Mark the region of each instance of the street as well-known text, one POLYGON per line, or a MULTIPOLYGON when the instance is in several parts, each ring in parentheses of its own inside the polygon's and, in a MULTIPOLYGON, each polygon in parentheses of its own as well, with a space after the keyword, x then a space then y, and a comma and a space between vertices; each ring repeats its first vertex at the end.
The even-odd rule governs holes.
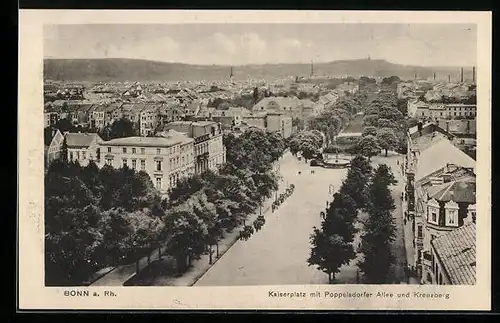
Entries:
POLYGON ((310 253, 310 243, 309 239, 314 226, 321 226, 320 212, 325 210, 327 201, 331 201, 333 196, 329 192, 329 186, 333 184, 335 190, 339 189, 348 169, 326 169, 318 167, 311 167, 303 161, 299 161, 288 152, 280 162, 280 169, 284 180, 291 184, 295 184, 295 191, 273 214, 270 210, 265 214, 266 222, 262 230, 256 233, 247 241, 239 241, 223 255, 221 259, 204 274, 194 286, 270 285, 283 284, 324 284, 329 282, 326 274, 307 264, 307 260, 310 253), (315 174, 311 174, 310 169, 314 170, 315 174))

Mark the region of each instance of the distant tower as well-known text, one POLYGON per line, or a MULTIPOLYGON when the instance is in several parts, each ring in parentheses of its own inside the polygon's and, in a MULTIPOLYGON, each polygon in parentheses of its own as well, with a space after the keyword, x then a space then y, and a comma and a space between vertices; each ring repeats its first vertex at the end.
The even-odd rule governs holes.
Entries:
POLYGON ((460 71, 460 82, 463 83, 464 79, 463 71, 464 73, 463 66, 460 71))
POLYGON ((433 79, 435 82, 436 78, 436 74, 437 73, 433 72, 433 79))
POLYGON ((472 69, 472 78, 474 85, 476 82, 476 73, 475 66, 473 66, 472 69))
POLYGON ((451 75, 448 75, 448 83, 451 83, 451 75))
POLYGON ((311 59, 311 67, 310 76, 313 77, 314 73, 314 69, 313 62, 311 59))
POLYGON ((230 74, 229 78, 232 79, 233 77, 233 68, 231 65, 230 70, 230 74))

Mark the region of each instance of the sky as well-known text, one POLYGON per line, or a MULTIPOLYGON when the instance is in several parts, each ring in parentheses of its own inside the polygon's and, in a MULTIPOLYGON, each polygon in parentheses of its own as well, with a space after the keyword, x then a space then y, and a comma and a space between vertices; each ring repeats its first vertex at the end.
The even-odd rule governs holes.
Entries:
POLYGON ((398 64, 428 66, 472 66, 476 64, 477 30, 476 25, 456 24, 203 24, 163 24, 147 25, 117 24, 101 25, 90 24, 86 25, 44 25, 44 58, 130 58, 204 65, 243 65, 247 64, 327 62, 338 60, 367 58, 382 59, 398 64))

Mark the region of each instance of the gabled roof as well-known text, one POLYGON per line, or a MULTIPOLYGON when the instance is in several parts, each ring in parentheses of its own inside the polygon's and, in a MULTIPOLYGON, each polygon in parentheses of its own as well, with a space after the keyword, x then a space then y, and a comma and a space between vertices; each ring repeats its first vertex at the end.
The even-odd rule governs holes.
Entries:
POLYGON ((448 164, 453 164, 455 165, 474 169, 475 173, 476 164, 475 160, 470 157, 452 144, 449 140, 442 139, 421 152, 418 156, 415 179, 417 181, 430 174, 444 167, 448 164))
POLYGON ((443 267, 446 274, 453 285, 472 285, 476 283, 476 228, 474 222, 470 222, 450 232, 439 236, 430 242, 437 256, 443 267))
POLYGON ((95 141, 99 142, 102 141, 98 134, 94 133, 68 133, 65 135, 67 146, 70 147, 88 147, 95 141))

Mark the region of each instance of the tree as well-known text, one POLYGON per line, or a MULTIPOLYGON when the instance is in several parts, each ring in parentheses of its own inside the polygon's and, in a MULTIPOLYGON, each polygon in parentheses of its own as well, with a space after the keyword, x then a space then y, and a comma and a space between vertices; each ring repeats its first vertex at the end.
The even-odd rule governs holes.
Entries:
POLYGON ((134 126, 132 122, 125 118, 120 118, 122 119, 116 120, 114 121, 110 127, 109 132, 109 139, 121 138, 126 137, 134 136, 135 134, 134 126))
POLYGON ((341 266, 348 263, 355 256, 352 245, 348 242, 339 234, 331 233, 327 233, 323 230, 314 227, 313 232, 310 238, 311 248, 310 256, 307 261, 310 266, 316 266, 318 270, 320 270, 328 274, 329 281, 330 285, 335 279, 335 274, 339 272, 341 266))
POLYGON ((170 237, 170 242, 168 246, 168 253, 172 255, 176 260, 177 264, 177 269, 179 273, 183 273, 189 268, 189 263, 193 257, 195 258, 205 252, 205 245, 208 229, 201 219, 184 207, 179 207, 169 211, 164 220, 165 224, 165 234, 170 237))
POLYGON ((391 244, 395 237, 396 230, 392 213, 395 208, 394 201, 389 190, 388 185, 396 183, 388 167, 382 164, 377 167, 371 182, 368 188, 368 202, 366 208, 368 214, 368 218, 364 223, 364 233, 361 238, 361 246, 360 250, 364 255, 363 260, 358 263, 359 268, 364 274, 367 282, 381 284, 388 283, 390 278, 390 268, 395 259, 391 251, 391 244))
POLYGON ((358 151, 359 151, 361 155, 367 157, 369 161, 370 159, 372 159, 370 158, 379 154, 381 149, 377 141, 376 137, 369 135, 366 136, 361 138, 358 143, 358 151))
POLYGON ((390 149, 394 149, 396 148, 398 143, 395 134, 393 130, 389 128, 383 128, 378 130, 376 137, 381 148, 385 150, 385 156, 387 157, 389 148, 390 149))
POLYGON ((54 128, 59 129, 59 131, 63 134, 66 132, 73 132, 75 131, 75 127, 70 120, 66 118, 61 118, 63 119, 59 119, 54 126, 54 128))
POLYGON ((376 127, 372 126, 368 126, 363 129, 362 134, 363 137, 369 135, 376 136, 377 132, 377 131, 376 127))
POLYGON ((372 175, 373 169, 371 165, 367 159, 362 156, 358 155, 351 160, 350 165, 350 169, 359 171, 365 178, 367 183, 371 176, 372 175))
POLYGON ((365 113, 365 115, 363 118, 363 126, 377 126, 377 122, 379 118, 377 114, 370 114, 366 115, 365 113))

